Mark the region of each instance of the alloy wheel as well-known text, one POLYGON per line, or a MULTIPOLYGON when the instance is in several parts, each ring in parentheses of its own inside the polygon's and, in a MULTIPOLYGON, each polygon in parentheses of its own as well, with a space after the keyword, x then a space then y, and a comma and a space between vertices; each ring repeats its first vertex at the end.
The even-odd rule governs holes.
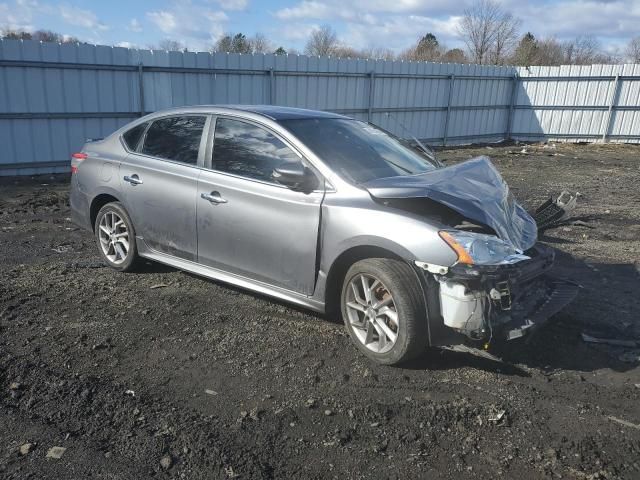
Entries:
POLYGON ((125 222, 118 214, 112 211, 108 211, 102 217, 99 224, 99 238, 101 247, 104 254, 109 261, 117 265, 123 263, 126 259, 129 252, 130 245, 129 240, 129 233, 125 222))
POLYGON ((373 352, 382 354, 391 350, 397 341, 399 328, 399 318, 393 298, 388 288, 378 279, 371 275, 359 274, 351 279, 346 296, 346 309, 349 322, 355 335, 362 344, 373 352))

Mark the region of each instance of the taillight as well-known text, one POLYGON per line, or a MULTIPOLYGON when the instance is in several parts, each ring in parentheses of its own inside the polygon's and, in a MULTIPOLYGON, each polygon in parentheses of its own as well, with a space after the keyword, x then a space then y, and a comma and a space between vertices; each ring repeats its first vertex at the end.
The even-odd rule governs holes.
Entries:
POLYGON ((80 153, 73 153, 71 156, 71 173, 74 174, 78 172, 78 166, 81 161, 85 160, 88 156, 86 153, 78 152, 80 153))

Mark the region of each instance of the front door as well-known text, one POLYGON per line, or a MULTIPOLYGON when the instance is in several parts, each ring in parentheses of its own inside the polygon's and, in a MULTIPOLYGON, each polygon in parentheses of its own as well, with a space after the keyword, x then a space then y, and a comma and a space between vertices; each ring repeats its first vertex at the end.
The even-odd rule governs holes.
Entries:
POLYGON ((316 254, 321 205, 324 193, 320 188, 311 192, 294 191, 274 181, 271 175, 275 167, 286 162, 302 162, 301 157, 281 139, 269 130, 256 124, 218 116, 215 127, 212 168, 203 170, 199 178, 197 200, 198 262, 232 273, 310 296, 315 285, 316 254))
POLYGON ((121 181, 126 200, 126 206, 132 220, 137 237, 141 237, 148 246, 157 251, 190 260, 195 261, 197 253, 196 212, 196 198, 198 177, 200 170, 198 163, 201 149, 202 136, 207 120, 207 116, 191 115, 160 118, 152 122, 135 151, 130 154, 120 168, 121 181))

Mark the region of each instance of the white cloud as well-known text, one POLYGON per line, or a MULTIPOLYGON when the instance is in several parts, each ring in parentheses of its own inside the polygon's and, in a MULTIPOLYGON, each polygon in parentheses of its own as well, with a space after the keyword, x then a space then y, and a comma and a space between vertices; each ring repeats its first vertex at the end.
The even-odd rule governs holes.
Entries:
POLYGON ((134 32, 142 32, 143 29, 139 21, 135 18, 133 18, 129 23, 128 30, 134 32))
POLYGON ((59 14, 65 22, 71 25, 93 30, 105 31, 109 29, 108 26, 98 20, 96 14, 89 10, 82 9, 65 4, 59 6, 59 14))
POLYGON ((136 48, 136 46, 134 43, 126 41, 117 42, 115 46, 119 47, 128 48, 136 48))
POLYGON ((245 10, 248 5, 248 0, 216 0, 220 7, 226 10, 245 10))
POLYGON ((327 19, 336 14, 336 12, 330 5, 316 1, 308 1, 306 0, 293 7, 289 7, 279 10, 275 13, 276 17, 282 20, 307 19, 327 19))
MULTIPOLYGON (((474 0, 383 0, 302 0, 290 6, 274 11, 272 15, 283 22, 280 29, 275 28, 276 35, 284 39, 301 37, 297 33, 287 31, 303 25, 326 23, 332 25, 343 42, 356 48, 383 47, 398 51, 408 47, 427 32, 433 33, 450 48, 464 46, 456 28, 466 8, 473 4, 474 0)), ((554 36, 561 40, 568 40, 580 35, 592 34, 600 38, 605 49, 610 50, 626 43, 628 39, 638 34, 640 22, 640 0, 546 0, 535 2, 523 2, 519 0, 498 0, 504 8, 522 20, 521 33, 531 31, 538 37, 554 36)))
POLYGON ((15 30, 32 31, 36 29, 33 23, 34 11, 37 7, 37 3, 23 0, 18 0, 11 6, 6 3, 0 3, 0 26, 15 30))
POLYGON ((164 35, 182 43, 191 49, 208 49, 215 40, 223 34, 225 25, 228 19, 227 15, 221 11, 216 11, 200 5, 195 5, 189 0, 178 0, 170 9, 147 12, 147 17, 164 35))

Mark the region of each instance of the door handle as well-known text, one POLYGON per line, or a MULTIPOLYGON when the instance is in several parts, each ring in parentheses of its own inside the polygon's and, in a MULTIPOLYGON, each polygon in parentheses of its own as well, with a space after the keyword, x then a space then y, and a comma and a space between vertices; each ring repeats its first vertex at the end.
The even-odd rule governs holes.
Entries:
POLYGON ((210 193, 203 193, 201 194, 201 198, 215 204, 223 204, 229 202, 221 196, 219 192, 215 191, 214 191, 210 193))
POLYGON ((128 182, 132 185, 136 185, 143 184, 143 181, 139 178, 137 174, 134 174, 130 176, 124 176, 124 181, 128 182))

